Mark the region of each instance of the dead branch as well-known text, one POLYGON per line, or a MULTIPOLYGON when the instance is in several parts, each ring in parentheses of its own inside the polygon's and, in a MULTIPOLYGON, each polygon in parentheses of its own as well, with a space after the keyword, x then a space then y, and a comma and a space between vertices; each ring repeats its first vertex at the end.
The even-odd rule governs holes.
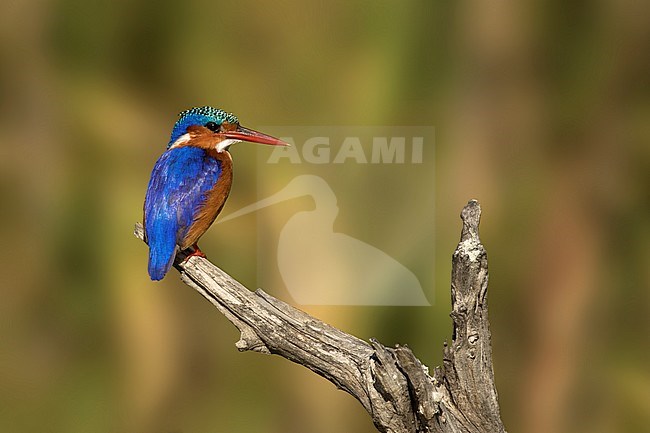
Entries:
MULTIPOLYGON (((478 202, 472 199, 461 212, 463 225, 460 243, 453 255, 451 284, 453 331, 451 346, 445 343, 443 365, 435 369, 433 377, 407 346, 386 347, 374 340, 366 342, 333 327, 279 300, 259 289, 253 293, 206 259, 194 256, 186 260, 187 252, 178 253, 175 264, 183 281, 206 298, 240 330, 242 336, 235 346, 241 351, 249 350, 280 355, 317 373, 355 397, 368 412, 379 431, 389 433, 454 432, 505 432, 500 416, 493 371, 487 304, 488 273, 486 252, 480 241, 478 231, 481 210, 478 202)), ((135 235, 143 240, 142 226, 136 223, 135 235)))

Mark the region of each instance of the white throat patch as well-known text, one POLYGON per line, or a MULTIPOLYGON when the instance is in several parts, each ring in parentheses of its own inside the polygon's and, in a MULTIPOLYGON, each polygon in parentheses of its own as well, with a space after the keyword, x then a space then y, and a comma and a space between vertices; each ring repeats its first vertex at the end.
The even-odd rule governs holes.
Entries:
POLYGON ((221 153, 226 150, 231 145, 242 141, 243 140, 231 139, 226 139, 217 144, 216 148, 217 152, 221 153))

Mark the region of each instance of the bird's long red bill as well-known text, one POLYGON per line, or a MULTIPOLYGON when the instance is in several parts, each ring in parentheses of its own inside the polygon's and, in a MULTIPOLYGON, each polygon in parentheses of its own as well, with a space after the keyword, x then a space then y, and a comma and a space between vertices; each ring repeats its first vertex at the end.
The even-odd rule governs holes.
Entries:
POLYGON ((227 131, 222 134, 227 138, 231 139, 255 143, 280 146, 290 146, 290 144, 272 136, 253 130, 240 126, 239 125, 235 131, 227 131))

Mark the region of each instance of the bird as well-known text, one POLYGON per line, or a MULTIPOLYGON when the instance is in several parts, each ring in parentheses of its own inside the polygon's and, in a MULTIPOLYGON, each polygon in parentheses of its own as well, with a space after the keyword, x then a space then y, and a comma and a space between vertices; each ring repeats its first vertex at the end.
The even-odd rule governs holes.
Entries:
POLYGON ((193 247, 192 255, 205 256, 198 246, 198 240, 207 231, 221 211, 229 195, 233 178, 233 165, 229 147, 241 141, 278 146, 290 146, 286 142, 266 134, 241 126, 238 119, 234 114, 209 106, 201 106, 182 111, 173 127, 167 148, 154 165, 146 192, 143 209, 143 221, 145 240, 149 248, 148 271, 150 278, 155 281, 163 279, 173 264, 177 252, 193 247))

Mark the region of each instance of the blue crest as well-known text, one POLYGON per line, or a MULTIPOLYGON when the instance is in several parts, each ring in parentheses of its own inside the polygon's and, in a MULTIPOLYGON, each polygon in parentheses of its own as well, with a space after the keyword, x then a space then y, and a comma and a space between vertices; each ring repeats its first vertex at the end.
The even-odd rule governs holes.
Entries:
POLYGON ((220 125, 224 122, 233 123, 239 123, 238 119, 234 114, 208 106, 204 106, 202 107, 196 107, 180 112, 178 121, 175 124, 172 131, 170 140, 167 147, 168 148, 181 136, 186 133, 189 126, 196 125, 204 125, 208 122, 214 122, 220 125))

